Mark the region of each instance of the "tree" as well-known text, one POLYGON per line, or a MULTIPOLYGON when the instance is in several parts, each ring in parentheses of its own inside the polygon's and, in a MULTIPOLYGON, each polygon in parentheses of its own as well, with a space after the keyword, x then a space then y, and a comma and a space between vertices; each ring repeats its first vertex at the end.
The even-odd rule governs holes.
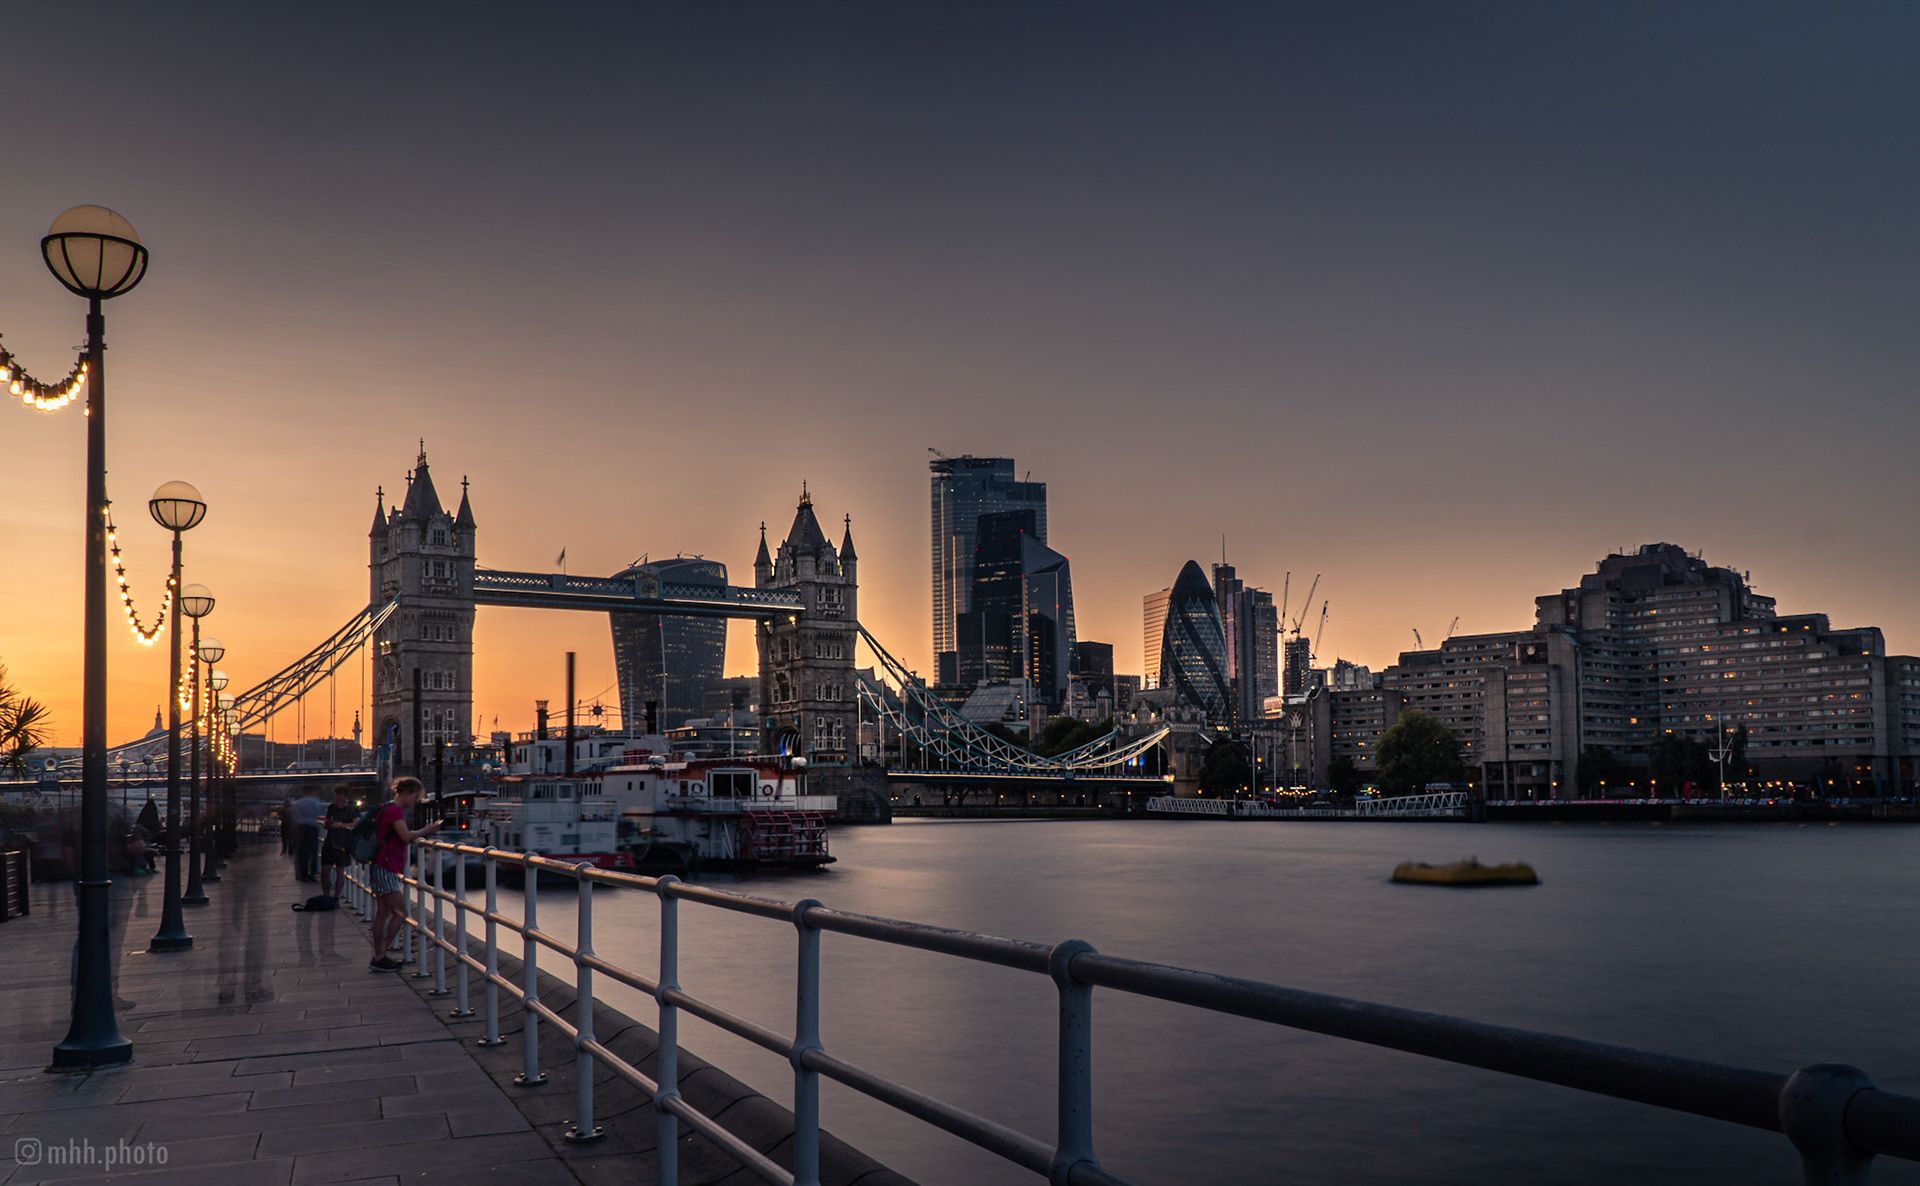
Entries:
POLYGON ((1704 789, 1711 785, 1716 769, 1711 752, 1705 742, 1668 733, 1662 736, 1652 749, 1649 773, 1656 794, 1663 790, 1677 796, 1682 794, 1690 784, 1696 789, 1704 789))
POLYGON ((1382 735, 1377 749, 1381 787, 1394 794, 1418 794, 1434 783, 1450 783, 1460 779, 1464 771, 1458 737, 1441 721, 1423 712, 1411 710, 1402 714, 1393 726, 1382 735))
POLYGON ((1080 747, 1106 734, 1110 727, 1065 716, 1054 716, 1040 729, 1031 747, 1035 753, 1051 757, 1080 747))
POLYGON ((1199 775, 1199 784, 1202 791, 1210 794, 1237 793, 1250 785, 1251 771, 1245 748, 1237 741, 1225 739, 1213 743, 1204 757, 1199 775))
POLYGON ((1627 786, 1629 777, 1626 768, 1608 747, 1597 745, 1589 745, 1583 749, 1579 757, 1576 775, 1577 784, 1583 797, 1604 797, 1608 791, 1622 792, 1627 786))
POLYGON ((1337 797, 1344 800, 1351 800, 1363 784, 1363 778, 1354 761, 1349 755, 1342 754, 1335 757, 1329 762, 1327 773, 1328 789, 1337 797))
POLYGON ((28 776, 27 761, 33 752, 45 744, 50 718, 46 705, 25 695, 8 683, 5 666, 0 664, 0 771, 14 778, 24 778, 28 776))

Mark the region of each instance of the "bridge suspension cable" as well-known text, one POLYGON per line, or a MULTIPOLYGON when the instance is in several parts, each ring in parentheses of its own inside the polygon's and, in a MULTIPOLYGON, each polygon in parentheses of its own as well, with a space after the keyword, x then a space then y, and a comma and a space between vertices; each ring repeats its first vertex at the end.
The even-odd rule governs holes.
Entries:
POLYGON ((927 766, 977 773, 1016 773, 1034 775, 1111 774, 1133 765, 1149 751, 1161 744, 1171 731, 1165 726, 1137 738, 1125 738, 1117 728, 1079 747, 1055 756, 1045 756, 1004 740, 952 710, 861 625, 859 634, 877 659, 877 677, 859 676, 857 692, 863 704, 890 728, 918 747, 927 766))
MULTIPOLYGON (((244 732, 247 728, 271 723, 278 714, 290 706, 299 706, 302 699, 369 643, 377 629, 394 613, 400 603, 397 597, 382 605, 368 605, 313 649, 254 686, 233 695, 234 733, 244 732)), ((164 750, 166 742, 165 734, 114 748, 108 753, 136 760, 164 750)), ((304 743, 304 724, 298 730, 304 743)))

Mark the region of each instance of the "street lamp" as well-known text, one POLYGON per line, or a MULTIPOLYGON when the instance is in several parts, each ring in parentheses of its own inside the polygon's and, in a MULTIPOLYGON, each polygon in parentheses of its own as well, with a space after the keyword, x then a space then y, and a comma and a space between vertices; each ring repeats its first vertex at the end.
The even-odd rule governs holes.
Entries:
MULTIPOLYGON (((160 926, 148 947, 153 952, 187 951, 194 942, 185 928, 181 910, 181 879, 179 856, 181 827, 180 778, 181 765, 179 684, 181 672, 180 623, 177 615, 172 622, 170 636, 170 674, 166 832, 167 842, 163 911, 160 926)), ((207 507, 196 488, 182 481, 169 481, 158 488, 148 502, 153 519, 172 534, 172 559, 168 587, 178 590, 182 567, 182 535, 203 521, 207 507)))
POLYGON ((133 1044, 120 1033, 114 1010, 107 863, 106 755, 107 706, 106 615, 107 581, 104 322, 101 303, 133 289, 145 275, 150 254, 127 219, 102 206, 84 205, 67 210, 56 219, 41 242, 45 263, 64 287, 87 300, 87 489, 84 519, 83 753, 80 880, 70 1028, 52 1054, 52 1069, 85 1069, 129 1061, 133 1044))
POLYGON ((201 864, 201 881, 216 884, 221 880, 216 867, 217 844, 215 837, 222 814, 214 788, 218 775, 215 760, 215 718, 222 691, 228 684, 228 676, 211 666, 224 657, 225 649, 218 639, 208 638, 200 644, 199 655, 208 664, 207 687, 213 695, 207 707, 207 808, 216 823, 207 830, 205 851, 201 864))
POLYGON ((202 693, 204 685, 198 665, 205 661, 200 634, 200 619, 211 613, 216 601, 205 585, 194 584, 183 589, 179 600, 180 611, 193 620, 191 658, 194 664, 191 681, 192 691, 190 739, 189 824, 187 831, 188 845, 188 883, 182 898, 183 905, 205 905, 208 900, 203 888, 200 861, 200 724, 203 711, 202 693))

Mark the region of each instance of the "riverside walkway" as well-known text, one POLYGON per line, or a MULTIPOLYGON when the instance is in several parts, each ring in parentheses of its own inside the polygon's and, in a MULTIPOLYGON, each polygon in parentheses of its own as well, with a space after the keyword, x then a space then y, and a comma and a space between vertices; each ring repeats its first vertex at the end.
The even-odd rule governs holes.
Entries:
MULTIPOLYGON (((283 859, 244 847, 204 906, 187 914, 193 950, 157 956, 144 951, 160 917, 161 878, 115 879, 112 912, 121 1029, 135 1044, 132 1064, 83 1074, 47 1074, 49 1053, 66 1032, 75 908, 70 882, 34 886, 31 914, 0 924, 6 1012, 0 1018, 0 1184, 83 1181, 279 1186, 330 1182, 368 1186, 651 1182, 654 1174, 652 1103, 609 1083, 598 1088, 607 1136, 594 1144, 569 1145, 563 1135, 573 1111, 572 1060, 549 1058, 549 1083, 533 1091, 511 1085, 521 1057, 517 1040, 489 1050, 476 1046, 480 1023, 447 1019, 447 1005, 410 974, 370 974, 365 931, 354 912, 298 913, 289 908, 312 887, 295 883, 283 859)), ((679 1080, 683 1094, 777 1161, 793 1128, 786 1110, 683 1051, 679 1080)), ((911 1186, 830 1137, 822 1149, 823 1182, 847 1186, 911 1186)), ((682 1182, 731 1183, 755 1180, 702 1137, 687 1133, 678 1152, 682 1182)), ((604 1033, 625 1022, 624 1045, 651 1041, 651 1032, 611 1013, 604 1033)))

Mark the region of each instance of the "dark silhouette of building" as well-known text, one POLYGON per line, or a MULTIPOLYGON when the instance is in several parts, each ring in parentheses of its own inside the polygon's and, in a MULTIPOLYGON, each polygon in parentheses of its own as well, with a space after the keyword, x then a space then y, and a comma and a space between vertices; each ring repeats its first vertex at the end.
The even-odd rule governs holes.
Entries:
POLYGON ((1028 510, 1034 515, 1029 533, 1043 545, 1047 540, 1046 483, 1017 480, 1012 458, 938 457, 931 462, 932 634, 936 668, 942 683, 957 683, 958 619, 976 608, 972 601, 981 518, 998 512, 1028 510))
MULTIPOLYGON (((689 719, 706 715, 708 692, 722 680, 726 642, 726 621, 715 618, 616 612, 610 614, 619 696, 624 718, 635 728, 656 731, 681 725, 689 719)), ((678 557, 631 566, 615 575, 622 579, 645 575, 664 584, 723 588, 728 584, 725 564, 697 557, 678 557)))

